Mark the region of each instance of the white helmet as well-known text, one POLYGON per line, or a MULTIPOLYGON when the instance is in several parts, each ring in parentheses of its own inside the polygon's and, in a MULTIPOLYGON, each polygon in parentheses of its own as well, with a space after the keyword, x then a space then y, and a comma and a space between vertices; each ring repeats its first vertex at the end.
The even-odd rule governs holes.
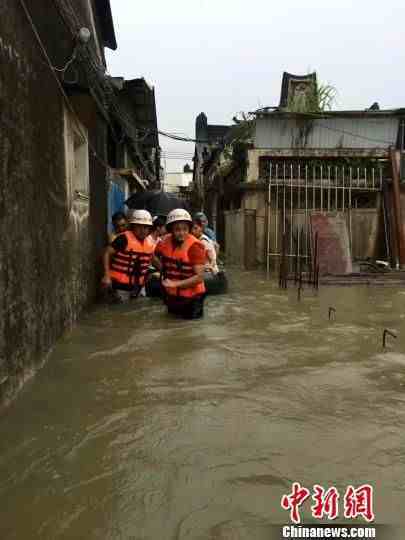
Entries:
POLYGON ((166 225, 168 225, 173 224, 173 223, 182 221, 192 223, 192 219, 188 211, 187 211, 183 209, 175 209, 170 212, 167 217, 166 225))
POLYGON ((150 226, 152 227, 153 223, 151 214, 148 211, 144 210, 135 210, 130 217, 129 222, 131 224, 145 225, 150 226))

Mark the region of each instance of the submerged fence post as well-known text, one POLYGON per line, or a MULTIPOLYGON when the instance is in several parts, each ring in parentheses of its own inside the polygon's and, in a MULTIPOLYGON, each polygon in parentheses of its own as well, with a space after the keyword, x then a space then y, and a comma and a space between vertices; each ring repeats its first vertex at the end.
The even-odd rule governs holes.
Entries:
POLYGON ((336 309, 333 307, 329 307, 329 322, 332 318, 332 312, 333 314, 333 318, 335 321, 336 317, 336 309))
POLYGON ((299 232, 297 228, 296 239, 296 244, 295 263, 294 282, 296 285, 298 281, 298 274, 299 254, 299 232))
POLYGON ((383 333, 383 347, 385 350, 386 346, 386 342, 387 334, 395 339, 397 338, 397 335, 387 329, 385 329, 383 333))
POLYGON ((317 279, 318 259, 318 232, 316 232, 315 235, 314 249, 313 260, 313 287, 316 288, 317 284, 317 279))

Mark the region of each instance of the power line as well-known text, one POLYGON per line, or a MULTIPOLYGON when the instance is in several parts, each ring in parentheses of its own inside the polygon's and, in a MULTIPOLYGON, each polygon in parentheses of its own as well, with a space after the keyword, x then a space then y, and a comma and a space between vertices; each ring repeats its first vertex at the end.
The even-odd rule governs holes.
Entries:
MULTIPOLYGON (((134 128, 131 120, 122 109, 115 97, 113 88, 105 78, 102 85, 97 75, 101 71, 105 72, 105 68, 99 64, 94 60, 93 54, 83 48, 80 52, 93 68, 93 82, 102 87, 102 93, 108 100, 115 113, 130 140, 136 145, 137 142, 142 142, 150 135, 157 134, 179 142, 187 142, 197 144, 212 144, 213 141, 197 139, 190 137, 164 131, 147 128, 134 128), (138 132, 144 132, 144 136, 138 139, 138 132)), ((64 89, 55 72, 60 72, 65 73, 68 68, 77 58, 79 50, 77 46, 71 57, 62 69, 54 67, 26 5, 24 0, 19 0, 29 22, 38 43, 68 107, 74 117, 80 132, 86 141, 94 156, 104 167, 109 168, 109 164, 98 155, 96 150, 86 135, 81 128, 81 122, 64 89)), ((394 144, 394 142, 353 133, 349 131, 323 125, 319 125, 320 128, 348 135, 352 137, 374 142, 390 145, 394 144)), ((80 22, 71 6, 70 2, 64 2, 64 9, 68 10, 70 15, 75 21, 79 28, 80 22)), ((136 153, 137 157, 151 178, 153 176, 147 164, 136 146, 136 153)), ((59 9, 61 4, 56 0, 54 0, 59 9)), ((315 118, 320 119, 325 119, 314 114, 315 118)), ((184 159, 183 154, 177 158, 184 159)), ((238 138, 229 141, 230 144, 238 138)), ((165 158, 170 159, 168 153, 165 158)), ((187 155, 191 158, 193 154, 187 155)), ((173 154, 172 159, 176 159, 173 154)), ((106 113, 108 117, 108 109, 106 113)))
POLYGON ((69 99, 56 73, 48 54, 30 14, 24 0, 19 0, 27 18, 38 43, 55 79, 65 101, 76 122, 79 131, 82 136, 86 141, 94 156, 104 167, 108 169, 110 168, 109 164, 102 159, 97 153, 95 149, 89 140, 86 134, 82 129, 82 125, 80 120, 69 99))
MULTIPOLYGON (((73 116, 77 125, 78 130, 86 142, 96 160, 108 170, 111 166, 102 158, 98 154, 96 150, 83 130, 81 122, 61 82, 55 72, 60 72, 65 73, 68 68, 78 56, 78 48, 76 48, 72 56, 68 61, 63 68, 56 68, 53 64, 49 56, 26 4, 24 0, 19 0, 25 14, 41 50, 43 54, 66 104, 73 116)), ((161 133, 160 131, 148 128, 138 129, 133 127, 131 121, 119 106, 116 100, 111 100, 110 105, 114 108, 116 116, 118 117, 130 138, 135 142, 143 142, 149 135, 161 133), (145 136, 138 138, 137 131, 143 131, 145 136), (131 133, 133 129, 136 133, 131 133)), ((87 59, 95 70, 100 71, 103 67, 96 63, 92 55, 88 53, 87 59)), ((178 136, 162 132, 163 135, 177 140, 181 140, 178 136)), ((146 170, 149 169, 137 150, 137 155, 146 170)), ((73 11, 70 11, 71 16, 76 20, 78 26, 81 26, 73 11)), ((110 98, 114 94, 111 87, 109 92, 110 98)), ((185 138, 180 138, 191 143, 191 139, 185 138)), ((64 4, 65 8, 69 9, 69 4, 64 4)), ((182 156, 178 156, 178 159, 186 159, 182 156)), ((58 8, 60 3, 55 2, 58 8)), ((150 170, 148 175, 152 176, 150 170)))
MULTIPOLYGON (((374 138, 364 135, 357 134, 346 130, 329 126, 319 125, 320 128, 329 130, 348 135, 355 138, 366 140, 372 142, 377 142, 386 144, 391 145, 395 143, 395 141, 389 141, 382 139, 374 138)), ((157 133, 165 137, 181 142, 188 142, 198 144, 210 144, 217 143, 220 141, 205 140, 201 139, 197 139, 190 137, 183 137, 172 133, 159 130, 158 129, 157 133)), ((305 114, 305 116, 313 116, 316 120, 321 120, 326 119, 322 116, 317 116, 311 113, 312 114, 305 114)), ((235 139, 234 140, 229 141, 230 145, 235 139)))
MULTIPOLYGON (((320 124, 318 124, 319 129, 324 129, 351 136, 352 137, 372 142, 383 143, 390 146, 396 143, 394 141, 389 141, 382 139, 374 138, 364 135, 357 134, 340 128, 337 128, 320 124)), ((330 116, 328 117, 328 112, 322 113, 309 112, 307 113, 292 113, 298 116, 309 118, 313 118, 316 120, 328 120, 334 117, 330 116)), ((377 123, 378 121, 377 119, 367 118, 368 121, 373 121, 377 123)))
POLYGON ((187 161, 192 161, 189 158, 185 157, 171 157, 165 156, 164 159, 170 160, 187 161))
POLYGON ((319 128, 324 129, 331 131, 337 132, 343 134, 356 138, 369 141, 370 142, 374 142, 388 144, 386 145, 391 146, 396 143, 394 142, 396 141, 388 141, 381 139, 373 138, 363 135, 353 133, 346 130, 341 129, 323 125, 318 125, 319 128))
POLYGON ((194 154, 189 153, 173 152, 163 152, 162 155, 167 156, 178 156, 178 155, 182 156, 191 157, 189 158, 194 157, 194 154))
MULTIPOLYGON (((152 179, 154 174, 150 169, 148 164, 137 145, 138 142, 142 142, 147 138, 148 132, 143 138, 138 138, 138 129, 133 126, 133 121, 122 108, 115 94, 114 88, 110 80, 106 75, 106 67, 99 63, 98 59, 90 48, 87 47, 80 50, 83 67, 85 73, 91 81, 91 85, 96 89, 101 96, 99 106, 103 107, 105 114, 108 118, 110 111, 116 119, 122 129, 133 145, 137 160, 139 161, 148 177, 152 179)), ((80 20, 72 6, 70 0, 54 0, 54 3, 62 19, 74 38, 82 25, 80 20)))

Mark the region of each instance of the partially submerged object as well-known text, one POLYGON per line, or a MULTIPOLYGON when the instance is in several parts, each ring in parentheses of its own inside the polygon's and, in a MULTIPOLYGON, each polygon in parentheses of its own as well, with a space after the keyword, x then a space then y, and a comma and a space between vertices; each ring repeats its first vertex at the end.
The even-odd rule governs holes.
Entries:
MULTIPOLYGON (((204 281, 206 288, 206 295, 217 295, 226 294, 228 291, 228 281, 226 275, 224 271, 221 271, 216 274, 206 272, 204 275, 204 281)), ((163 296, 160 278, 157 274, 153 274, 151 278, 146 285, 146 293, 148 297, 160 298, 163 296)))
POLYGON ((217 295, 226 294, 228 291, 228 281, 225 272, 221 271, 216 274, 209 273, 205 273, 204 277, 204 281, 206 288, 206 293, 209 295, 217 295))

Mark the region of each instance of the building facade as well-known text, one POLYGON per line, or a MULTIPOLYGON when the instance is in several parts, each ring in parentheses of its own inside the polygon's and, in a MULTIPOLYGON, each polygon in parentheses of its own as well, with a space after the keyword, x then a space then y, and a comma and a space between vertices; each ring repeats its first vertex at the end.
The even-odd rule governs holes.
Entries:
POLYGON ((208 124, 208 120, 206 115, 203 111, 196 119, 195 128, 195 133, 196 141, 193 162, 193 206, 199 210, 205 207, 205 203, 204 170, 205 164, 217 147, 222 147, 225 139, 230 130, 230 126, 215 124, 208 124))
POLYGON ((156 161, 150 146, 158 145, 150 141, 146 156, 145 146, 140 145, 133 117, 125 113, 110 77, 106 76, 105 48, 117 49, 109 0, 3 0, 0 5, 0 230, 2 240, 0 251, 0 402, 8 401, 44 361, 57 339, 76 321, 83 309, 95 298, 101 272, 100 257, 105 244, 108 224, 108 191, 115 168, 134 165, 129 174, 135 187, 144 180, 152 184, 157 181, 153 168, 156 161), (126 162, 118 156, 123 144, 128 150, 130 162, 126 162))
MULTIPOLYGON (((314 76, 300 77, 284 73, 280 106, 258 110, 254 114, 252 138, 236 145, 233 127, 228 134, 228 140, 211 148, 201 166, 204 190, 205 209, 210 216, 224 245, 230 260, 234 257, 235 249, 226 230, 248 231, 251 236, 239 244, 242 250, 255 245, 255 259, 258 264, 276 267, 280 258, 283 242, 287 242, 287 256, 291 259, 295 256, 297 248, 297 235, 303 230, 305 247, 299 246, 303 258, 311 258, 310 216, 318 213, 339 214, 346 220, 353 259, 385 258, 395 265, 395 235, 393 231, 392 177, 391 148, 403 154, 405 109, 381 111, 377 104, 369 109, 358 111, 321 111, 311 114, 289 110, 287 105, 296 100, 305 105, 305 86, 316 84, 314 76), (256 222, 251 226, 252 215, 256 222), (243 225, 247 219, 250 226, 243 225)), ((238 261, 247 260, 244 253, 235 256, 238 261)))

